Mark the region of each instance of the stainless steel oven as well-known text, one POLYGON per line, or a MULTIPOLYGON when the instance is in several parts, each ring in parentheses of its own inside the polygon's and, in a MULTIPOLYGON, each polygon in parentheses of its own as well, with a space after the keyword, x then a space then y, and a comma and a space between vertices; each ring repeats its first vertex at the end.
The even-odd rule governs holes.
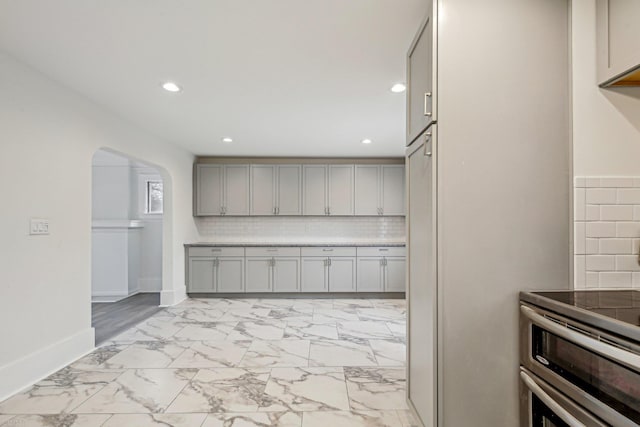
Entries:
POLYGON ((596 313, 595 321, 589 321, 585 310, 577 311, 575 306, 563 313, 562 305, 546 304, 553 309, 544 308, 526 301, 520 301, 520 326, 521 340, 520 353, 521 425, 535 427, 562 426, 614 426, 619 427, 640 426, 640 346, 637 341, 602 327, 608 320, 601 322, 605 316, 596 313))

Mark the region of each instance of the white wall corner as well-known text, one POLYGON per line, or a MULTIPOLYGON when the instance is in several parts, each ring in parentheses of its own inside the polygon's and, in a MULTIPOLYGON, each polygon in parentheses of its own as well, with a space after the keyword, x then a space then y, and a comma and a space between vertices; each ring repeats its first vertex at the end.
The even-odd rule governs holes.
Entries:
POLYGON ((171 306, 175 305, 187 299, 186 288, 182 285, 181 289, 177 289, 165 290, 161 291, 160 297, 160 307, 164 307, 171 306))

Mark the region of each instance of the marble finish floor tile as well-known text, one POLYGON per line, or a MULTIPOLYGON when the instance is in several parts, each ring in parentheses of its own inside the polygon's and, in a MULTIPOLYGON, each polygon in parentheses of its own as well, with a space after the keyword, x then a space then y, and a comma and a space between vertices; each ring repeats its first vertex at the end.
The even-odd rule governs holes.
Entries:
POLYGON ((406 345, 402 339, 393 339, 389 340, 369 340, 369 343, 373 351, 379 366, 404 366, 406 361, 406 345))
POLYGON ((171 413, 203 412, 212 413, 243 412, 258 412, 258 408, 264 405, 265 396, 264 392, 271 369, 266 369, 220 368, 222 369, 202 369, 197 374, 175 399, 166 412, 171 413))
POLYGON ((283 427, 352 427, 413 427, 417 425, 407 409, 405 399, 406 305, 405 300, 367 299, 192 298, 159 312, 32 387, 0 403, 0 426, 113 427, 127 426, 283 427))
POLYGON ((395 411, 356 411, 352 412, 346 411, 337 412, 325 411, 319 412, 304 412, 302 427, 325 427, 329 426, 344 427, 401 427, 402 425, 398 415, 395 411))
POLYGON ((392 339, 394 337, 385 322, 377 321, 345 321, 337 323, 338 335, 340 339, 392 339))
POLYGON ((333 339, 337 340, 338 338, 337 328, 335 324, 320 324, 303 321, 288 321, 285 329, 283 339, 310 339, 314 340, 319 339, 333 339))
POLYGON ((51 414, 47 415, 20 415, 13 418, 5 424, 2 423, 2 417, 0 417, 0 425, 4 427, 98 427, 103 426, 105 422, 112 415, 108 414, 51 414))
POLYGON ((266 341, 261 341, 257 340, 252 343, 241 362, 239 366, 246 367, 289 367, 308 366, 310 340, 292 340, 266 341))
POLYGON ((270 321, 245 321, 239 322, 235 328, 229 334, 227 338, 229 340, 236 340, 240 341, 251 340, 281 340, 283 339, 286 323, 281 321, 274 320, 270 321))
POLYGON ((367 341, 331 340, 313 340, 310 345, 309 366, 377 366, 377 362, 373 351, 367 341))
POLYGON ((195 369, 137 369, 127 371, 111 383, 102 389, 75 410, 74 413, 155 413, 164 411, 197 372, 195 369))
POLYGON ((352 410, 404 410, 408 409, 406 402, 405 386, 406 384, 404 368, 377 368, 345 367, 345 374, 350 402, 352 410))
POLYGON ((211 341, 195 342, 175 360, 169 367, 174 368, 212 368, 237 367, 251 345, 251 341, 238 341, 220 340, 218 341, 211 341))
POLYGON ((332 309, 315 309, 312 318, 312 323, 322 323, 335 324, 342 321, 358 321, 359 319, 356 310, 332 309))
POLYGON ((265 393, 268 397, 265 401, 265 405, 259 409, 262 411, 277 411, 281 410, 304 411, 339 410, 349 410, 349 404, 343 368, 276 368, 271 371, 271 375, 266 386, 265 393))
POLYGON ((187 414, 115 414, 101 427, 152 427, 156 426, 161 427, 194 427, 201 426, 207 416, 205 413, 191 413, 187 414))
POLYGON ((90 384, 86 385, 81 384, 61 387, 53 387, 49 386, 41 387, 35 386, 23 392, 19 393, 0 403, 0 414, 54 414, 69 413, 101 389, 105 387, 105 384, 90 384))
POLYGON ((127 369, 136 368, 163 368, 168 366, 189 347, 189 344, 179 342, 151 341, 145 341, 141 342, 136 342, 103 363, 103 367, 114 369, 123 368, 127 369))
POLYGON ((187 325, 173 336, 173 340, 189 341, 208 341, 225 340, 238 324, 238 322, 227 322, 223 323, 219 322, 213 322, 209 323, 195 323, 187 325))
POLYGON ((100 366, 109 359, 128 347, 129 344, 111 344, 99 347, 91 353, 72 363, 70 367, 75 370, 93 370, 100 366))
POLYGON ((302 414, 293 412, 264 412, 260 413, 239 413, 209 414, 201 427, 294 427, 301 427, 302 423, 302 414))

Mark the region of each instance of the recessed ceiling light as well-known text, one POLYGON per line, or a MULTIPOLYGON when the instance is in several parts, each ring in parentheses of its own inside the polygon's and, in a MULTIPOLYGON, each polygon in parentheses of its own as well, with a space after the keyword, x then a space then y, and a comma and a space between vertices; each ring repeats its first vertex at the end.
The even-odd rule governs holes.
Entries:
POLYGON ((370 139, 363 139, 361 142, 364 144, 368 144, 372 143, 372 140, 370 139))
POLYGON ((229 143, 233 142, 233 139, 229 137, 224 137, 220 140, 225 143, 229 143))
POLYGON ((401 93, 405 91, 406 89, 406 85, 402 83, 396 83, 391 87, 391 91, 395 93, 401 93))
POLYGON ((175 83, 173 82, 166 82, 162 84, 163 89, 170 92, 179 92, 183 89, 175 83))

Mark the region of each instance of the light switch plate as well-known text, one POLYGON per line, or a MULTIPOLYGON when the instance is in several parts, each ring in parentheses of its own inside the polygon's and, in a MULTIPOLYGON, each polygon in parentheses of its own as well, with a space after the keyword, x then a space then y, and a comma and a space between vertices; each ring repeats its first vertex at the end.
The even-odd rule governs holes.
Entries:
POLYGON ((49 219, 34 218, 30 218, 30 235, 49 235, 49 219))

